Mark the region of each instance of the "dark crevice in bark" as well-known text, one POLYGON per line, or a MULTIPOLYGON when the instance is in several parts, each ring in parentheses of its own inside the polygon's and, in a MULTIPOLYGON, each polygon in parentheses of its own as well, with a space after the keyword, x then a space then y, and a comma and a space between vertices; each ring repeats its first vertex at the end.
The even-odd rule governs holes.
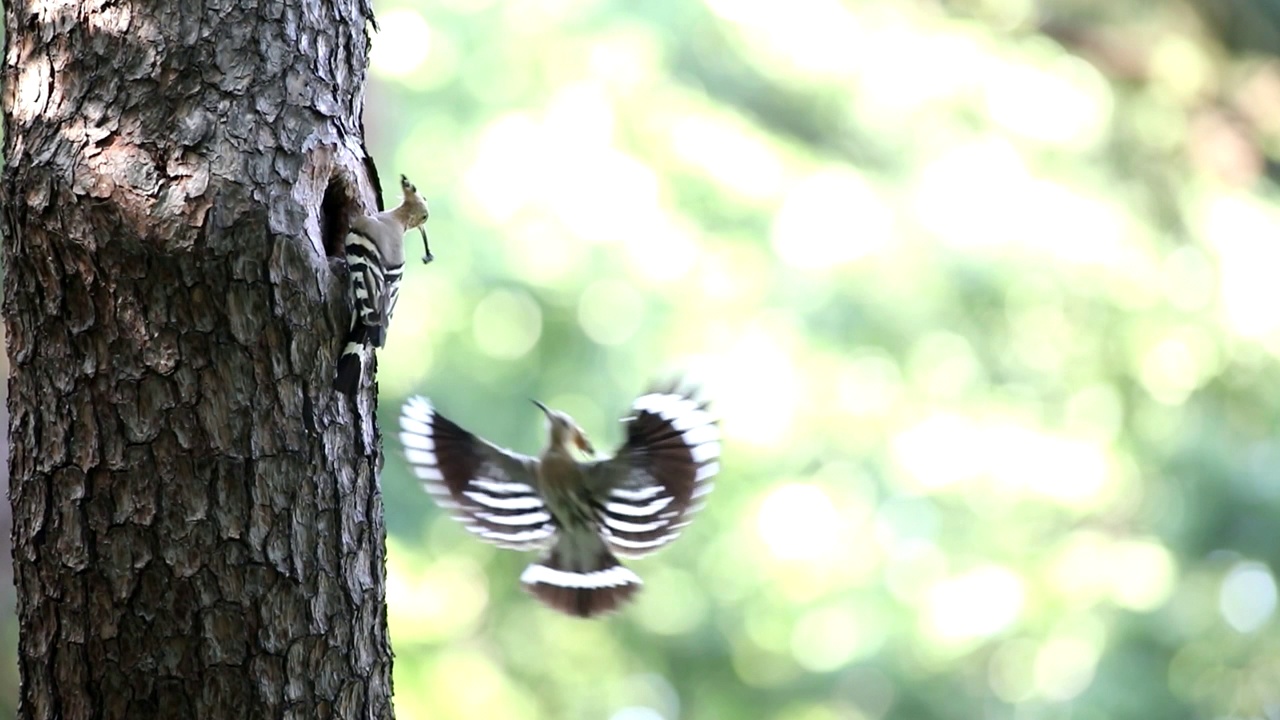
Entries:
MULTIPOLYGON (((375 196, 376 208, 380 212, 385 210, 384 201, 378 172, 375 161, 368 151, 366 146, 362 146, 362 150, 364 155, 364 168, 367 176, 372 185, 373 191, 375 196)), ((365 137, 363 118, 361 124, 361 138, 365 137)))
POLYGON ((326 255, 331 258, 336 257, 345 257, 344 239, 350 228, 350 218, 364 214, 364 209, 358 198, 357 190, 358 186, 349 179, 344 169, 339 167, 335 169, 324 192, 321 206, 322 228, 322 237, 326 255))

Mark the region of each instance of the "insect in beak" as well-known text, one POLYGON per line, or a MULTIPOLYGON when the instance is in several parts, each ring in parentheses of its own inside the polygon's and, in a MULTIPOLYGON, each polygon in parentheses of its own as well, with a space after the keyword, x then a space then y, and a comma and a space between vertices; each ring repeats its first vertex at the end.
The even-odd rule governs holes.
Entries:
POLYGON ((428 241, 428 237, 424 226, 419 225, 418 229, 422 237, 424 245, 424 255, 422 259, 424 264, 428 264, 432 262, 434 258, 429 248, 428 241))
POLYGON ((590 455, 595 455, 595 452, 594 448, 586 436, 580 429, 575 429, 575 442, 580 450, 590 455))

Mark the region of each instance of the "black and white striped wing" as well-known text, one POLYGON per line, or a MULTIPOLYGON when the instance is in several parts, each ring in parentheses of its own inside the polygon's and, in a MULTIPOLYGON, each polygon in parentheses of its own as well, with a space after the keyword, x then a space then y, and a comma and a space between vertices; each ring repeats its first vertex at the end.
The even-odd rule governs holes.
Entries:
POLYGON ((404 264, 387 267, 385 275, 386 287, 386 301, 381 313, 381 323, 384 327, 388 327, 398 301, 398 296, 404 268, 404 264))
POLYGON ((627 439, 615 457, 588 467, 588 483, 592 489, 602 536, 617 554, 627 557, 641 557, 661 548, 676 538, 702 504, 702 499, 713 487, 712 478, 719 472, 720 436, 717 421, 709 411, 706 402, 696 399, 692 393, 671 387, 644 394, 633 403, 633 416, 627 419, 627 439))
POLYGON ((372 345, 382 347, 385 340, 387 294, 386 269, 383 264, 382 256, 375 241, 368 234, 354 228, 346 237, 345 248, 350 275, 350 288, 353 304, 353 326, 362 325, 368 328, 365 336, 372 345))
POLYGON ((412 397, 402 408, 400 437, 406 458, 427 492, 469 530, 497 545, 515 549, 534 549, 544 547, 556 533, 557 526, 535 487, 535 459, 505 451, 473 435, 438 413, 425 397, 412 397))

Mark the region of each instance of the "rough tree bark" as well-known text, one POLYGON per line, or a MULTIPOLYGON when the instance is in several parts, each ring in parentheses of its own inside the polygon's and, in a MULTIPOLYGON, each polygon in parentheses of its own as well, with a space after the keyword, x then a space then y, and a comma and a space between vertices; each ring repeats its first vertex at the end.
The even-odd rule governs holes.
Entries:
POLYGON ((365 389, 353 404, 331 391, 332 373, 347 320, 344 261, 336 258, 347 212, 373 210, 377 185, 364 166, 361 120, 371 7, 367 0, 12 0, 6 3, 4 90, 4 314, 8 332, 13 540, 20 623, 21 718, 390 718, 390 658, 384 608, 384 527, 376 474, 380 456, 372 393, 365 389))

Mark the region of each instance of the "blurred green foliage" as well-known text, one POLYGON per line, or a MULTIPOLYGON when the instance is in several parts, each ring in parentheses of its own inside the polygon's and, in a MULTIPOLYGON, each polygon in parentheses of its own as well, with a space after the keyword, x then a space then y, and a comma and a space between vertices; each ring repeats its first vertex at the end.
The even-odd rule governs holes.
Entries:
POLYGON ((1280 211, 1268 153, 1280 147, 1280 73, 1250 12, 1271 11, 1271 3, 1223 4, 998 0, 955 2, 493 0, 382 1, 366 124, 386 178, 405 171, 432 196, 434 265, 411 268, 380 373, 384 429, 410 391, 428 393, 450 418, 496 442, 531 454, 543 438, 532 396, 574 414, 603 448, 620 439, 616 419, 650 378, 686 369, 712 393, 726 436, 723 471, 707 509, 670 550, 633 565, 648 581, 637 605, 603 622, 580 622, 547 612, 517 588, 524 556, 483 546, 436 509, 417 487, 390 436, 383 485, 391 531, 388 576, 399 718, 779 718, 1246 718, 1280 714, 1276 586, 1280 395, 1280 211))
MULTIPOLYGON (((365 123, 385 178, 405 172, 432 198, 433 265, 411 267, 381 367, 390 611, 398 718, 824 719, 1255 718, 1280 716, 1280 630, 1275 619, 1280 505, 1280 282, 1280 213, 1275 160, 1280 144, 1280 4, 1273 0, 794 0, 652 0, 383 0, 365 123), (724 420, 724 469, 706 510, 670 550, 632 565, 648 582, 636 605, 605 621, 581 622, 550 613, 521 592, 516 578, 528 558, 481 544, 437 510, 407 471, 391 431, 402 398, 421 391, 461 425, 520 452, 537 451, 542 423, 528 396, 575 414, 603 450, 621 438, 616 419, 649 380, 681 370, 704 382, 724 420)), ((0 675, 0 707, 17 692, 11 668, 0 675)), ((0 643, 11 656, 16 643, 7 622, 0 643)))

